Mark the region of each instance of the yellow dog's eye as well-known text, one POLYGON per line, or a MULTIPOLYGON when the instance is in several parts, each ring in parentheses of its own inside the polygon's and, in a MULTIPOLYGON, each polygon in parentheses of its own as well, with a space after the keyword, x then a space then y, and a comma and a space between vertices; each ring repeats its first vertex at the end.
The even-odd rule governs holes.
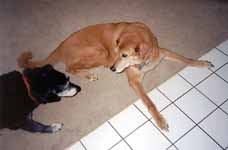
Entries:
POLYGON ((140 47, 136 47, 135 50, 136 53, 138 53, 140 49, 138 48, 140 47))
POLYGON ((125 54, 122 54, 122 57, 127 57, 129 55, 125 54))

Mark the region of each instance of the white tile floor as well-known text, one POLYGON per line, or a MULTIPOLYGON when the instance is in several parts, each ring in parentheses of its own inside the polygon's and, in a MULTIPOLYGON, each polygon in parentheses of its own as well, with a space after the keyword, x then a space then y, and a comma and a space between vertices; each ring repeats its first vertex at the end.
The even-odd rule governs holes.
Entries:
POLYGON ((191 67, 187 67, 161 85, 159 87, 148 93, 149 97, 154 100, 155 104, 167 120, 171 129, 168 133, 159 130, 156 126, 150 114, 140 100, 130 106, 123 111, 106 122, 95 130, 67 149, 68 150, 154 150, 194 150, 228 150, 228 40, 219 45, 201 58, 199 59, 206 59, 212 62, 216 67, 209 69, 200 69, 191 67))

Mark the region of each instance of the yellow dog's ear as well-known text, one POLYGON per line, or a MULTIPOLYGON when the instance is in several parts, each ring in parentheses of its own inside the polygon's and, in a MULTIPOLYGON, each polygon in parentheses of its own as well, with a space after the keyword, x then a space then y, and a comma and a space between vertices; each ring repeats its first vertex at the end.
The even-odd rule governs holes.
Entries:
POLYGON ((119 47, 120 41, 118 38, 115 42, 117 43, 115 43, 114 52, 118 53, 117 52, 119 51, 119 47))
POLYGON ((135 48, 135 52, 139 52, 140 56, 144 59, 148 59, 151 55, 151 53, 152 49, 145 43, 141 43, 140 45, 139 43, 139 46, 135 48))

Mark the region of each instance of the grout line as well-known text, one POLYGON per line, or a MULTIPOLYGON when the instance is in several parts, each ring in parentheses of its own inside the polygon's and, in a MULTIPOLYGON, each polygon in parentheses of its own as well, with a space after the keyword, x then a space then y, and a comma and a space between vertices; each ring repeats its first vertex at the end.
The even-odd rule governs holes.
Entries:
POLYGON ((157 89, 159 92, 171 102, 169 106, 167 107, 165 107, 165 108, 161 110, 161 112, 168 108, 168 107, 173 104, 178 100, 184 96, 186 94, 194 88, 192 87, 186 92, 185 92, 182 94, 177 98, 173 101, 167 96, 164 94, 166 93, 164 93, 159 89, 157 89))
MULTIPOLYGON (((219 143, 210 136, 209 135, 206 131, 202 130, 202 128, 198 125, 205 120, 207 118, 218 109, 222 110, 224 113, 224 109, 223 111, 220 107, 221 106, 226 102, 228 101, 228 99, 223 102, 222 104, 218 105, 216 104, 203 93, 195 87, 192 88, 194 88, 204 96, 206 97, 204 98, 206 98, 214 104, 216 105, 216 108, 210 113, 200 121, 197 123, 190 117, 180 108, 174 103, 175 106, 190 119, 197 125, 195 126, 197 126, 211 138, 216 144, 222 148, 223 148, 219 143)), ((183 77, 180 75, 185 81, 189 83, 193 86, 192 84, 183 77)), ((198 84, 194 86, 200 85, 198 84)), ((214 72, 210 75, 211 76, 214 72)), ((176 140, 175 144, 177 142, 176 140)))
MULTIPOLYGON (((171 103, 172 104, 176 101, 182 97, 194 88, 192 87, 178 97, 176 99, 172 100, 169 98, 167 98, 169 97, 164 94, 166 93, 164 93, 158 88, 156 88, 160 93, 168 99, 171 103)), ((163 108, 162 111, 164 110, 163 108)), ((177 75, 179 75, 178 73, 177 75)), ((166 109, 166 108, 165 107, 165 109, 166 109)))
MULTIPOLYGON (((167 149, 171 147, 172 145, 173 147, 175 143, 174 143, 160 130, 150 119, 149 122, 163 135, 170 143, 171 144, 167 149)), ((175 147, 176 147, 176 146, 175 145, 175 147)), ((177 149, 178 149, 178 148, 177 147, 177 149)))
POLYGON ((151 117, 152 118, 151 116, 150 118, 145 115, 135 104, 133 104, 136 108, 137 110, 141 112, 143 116, 145 116, 149 121, 151 117))
POLYGON ((116 143, 109 148, 108 150, 110 150, 123 141, 122 139, 116 143))
POLYGON ((215 70, 212 70, 211 68, 207 68, 213 73, 214 73, 223 67, 227 64, 228 64, 228 61, 221 66, 215 70))
MULTIPOLYGON (((188 91, 184 93, 173 101, 168 97, 158 88, 156 88, 157 90, 171 102, 171 104, 170 104, 163 109, 162 110, 162 111, 167 108, 172 104, 173 104, 183 113, 191 120, 196 124, 193 128, 190 129, 187 133, 191 131, 191 130, 197 126, 201 128, 198 124, 202 122, 204 120, 210 115, 214 112, 219 108, 220 109, 224 112, 224 110, 220 108, 221 107, 216 104, 211 100, 204 94, 199 90, 196 88, 196 86, 197 86, 207 79, 212 75, 216 73, 215 72, 223 67, 227 64, 228 64, 228 62, 227 62, 221 66, 214 71, 210 69, 208 69, 212 72, 210 74, 198 83, 195 85, 193 85, 182 76, 178 73, 177 74, 181 77, 193 87, 188 90, 188 91), (197 124, 198 123, 196 123, 184 112, 174 103, 186 94, 191 90, 195 88, 196 89, 197 89, 197 91, 204 95, 205 97, 215 105, 217 106, 215 110, 214 110, 210 113, 197 124)), ((216 141, 210 136, 209 136, 215 143, 223 149, 223 147, 216 141)), ((175 144, 177 142, 185 135, 187 134, 185 133, 184 135, 174 142, 175 143, 171 145, 171 146, 175 144)), ((207 134, 204 130, 201 131, 204 131, 208 136, 208 132, 207 134)), ((221 105, 225 103, 227 100, 226 101, 221 104, 221 105)))
MULTIPOLYGON (((136 108, 145 116, 148 120, 153 119, 152 114, 149 118, 135 103, 132 104, 135 105, 136 108)), ((169 99, 168 102, 169 100, 169 104, 165 105, 161 110, 158 111, 161 112, 167 108, 171 105, 172 105, 172 101, 171 103, 169 99)), ((143 103, 143 105, 144 105, 144 104, 143 103)))
MULTIPOLYGON (((159 132, 169 141, 171 145, 173 145, 172 141, 163 133, 161 133, 163 132, 159 130, 157 126, 152 123, 155 128, 158 129, 159 132)), ((148 119, 149 119, 148 121, 151 122, 152 116, 150 120, 149 118, 137 107, 134 103, 134 105, 136 108, 137 109, 148 119)), ((167 150, 169 148, 168 146, 167 150)))
MULTIPOLYGON (((136 109, 138 109, 147 118, 147 121, 144 122, 144 123, 137 127, 137 128, 134 129, 133 131, 130 132, 129 134, 127 134, 125 137, 123 137, 123 139, 122 139, 121 142, 123 139, 125 139, 130 136, 130 135, 133 134, 135 131, 142 127, 142 126, 145 125, 147 122, 150 122, 150 119, 152 119, 152 117, 151 118, 149 118, 135 104, 133 104, 136 107, 136 109)), ((111 147, 112 149, 114 146, 117 145, 118 143, 120 143, 120 141, 118 142, 116 144, 111 147)), ((113 127, 115 131, 118 133, 115 128, 113 127)), ((122 137, 120 134, 120 137, 122 137)), ((109 122, 109 121, 106 121, 109 122)), ((111 123, 110 123, 111 124, 111 123)), ((111 125, 112 126, 112 125, 111 125)))
POLYGON ((216 107, 220 109, 222 111, 227 115, 228 115, 228 113, 221 108, 222 104, 224 104, 224 102, 226 102, 228 99, 226 100, 219 105, 218 105, 215 103, 210 99, 203 93, 199 90, 200 89, 194 88, 205 97, 215 105, 216 105, 216 107))
MULTIPOLYGON (((207 99, 211 102, 217 107, 220 107, 218 105, 207 96, 196 87, 211 76, 214 74, 212 72, 208 77, 203 80, 202 81, 202 82, 197 83, 199 84, 193 85, 192 84, 182 76, 180 74, 179 76, 184 79, 184 80, 190 84, 192 85, 190 86, 193 86, 193 88, 191 88, 196 90, 207 99)), ((177 101, 176 99, 175 103, 177 101)))
POLYGON ((146 121, 142 124, 132 131, 127 135, 123 138, 125 139, 135 132, 137 130, 147 123, 148 122, 150 121, 148 120, 146 121))
MULTIPOLYGON (((187 133, 190 131, 200 123, 208 117, 208 116, 213 113, 211 113, 201 120, 198 124, 183 111, 175 104, 175 102, 186 94, 186 92, 184 93, 175 100, 172 102, 169 97, 168 97, 161 91, 160 90, 159 88, 158 91, 161 92, 161 94, 162 94, 170 101, 183 113, 191 120, 192 120, 192 122, 196 124, 193 128, 188 131, 187 133)), ((177 74, 181 77, 193 87, 189 90, 188 91, 187 93, 194 88, 201 93, 210 101, 217 106, 215 110, 213 111, 211 112, 213 112, 219 108, 221 108, 211 100, 204 94, 195 87, 204 81, 211 76, 214 72, 213 72, 197 84, 193 86, 192 84, 179 74, 177 74)), ((174 142, 174 144, 180 140, 183 136, 187 134, 185 134, 184 135, 180 137, 179 139, 174 142)), ((214 142, 218 145, 222 148, 224 148, 218 144, 220 143, 214 142)), ((225 63, 223 66, 219 67, 216 71, 225 65, 225 63)), ((212 137, 208 136, 214 141, 215 141, 212 137)), ((206 134, 208 134, 207 132, 206 134)))
MULTIPOLYGON (((121 136, 122 138, 123 139, 111 147, 112 148, 123 140, 127 143, 125 140, 125 139, 131 135, 137 130, 147 123, 148 122, 150 121, 148 120, 146 121, 142 124, 132 131, 127 135, 124 137, 121 136)), ((132 149, 131 146, 130 148, 132 149)), ((114 130, 115 130, 115 129, 114 128, 114 130)), ((128 145, 129 145, 129 144, 128 143, 128 145)), ((109 150, 110 150, 110 149, 109 148, 109 150)))
POLYGON ((180 149, 174 144, 173 146, 178 150, 180 149))
MULTIPOLYGON (((203 121, 208 117, 220 107, 217 107, 205 117, 199 122, 197 123, 190 117, 180 108, 174 103, 173 104, 176 108, 177 106, 177 110, 178 109, 187 117, 196 125, 194 126, 179 138, 172 144, 174 145, 176 143, 186 135, 197 126, 201 128, 199 125, 202 121, 203 121)), ((210 136, 209 136, 215 143, 223 149, 223 147, 215 140, 210 136)), ((207 134, 204 130, 201 131, 204 131, 208 136, 208 132, 207 134)))
POLYGON ((220 110, 221 110, 227 115, 228 115, 228 111, 227 113, 224 109, 223 111, 223 108, 220 108, 220 110))
POLYGON ((215 74, 225 82, 228 84, 228 81, 227 81, 223 78, 216 72, 213 73, 215 74))
MULTIPOLYGON (((219 146, 223 149, 223 147, 212 137, 204 130, 201 128, 199 124, 201 123, 206 119, 218 109, 218 107, 216 108, 202 119, 202 120, 197 123, 189 116, 180 108, 176 105, 175 105, 178 109, 188 117, 195 125, 191 130, 190 128, 190 131, 188 133, 194 128, 197 126, 198 127, 205 133, 219 146)), ((183 137, 180 138, 176 141, 174 142, 176 143, 183 137)))
MULTIPOLYGON (((133 149, 122 136, 114 127, 109 121, 107 121, 108 123, 115 131, 121 138, 121 141, 120 139, 119 144, 122 140, 123 141, 128 145, 131 150, 133 150, 133 149)), ((109 149, 113 148, 113 146, 110 148, 109 149)), ((117 145, 117 144, 116 143, 116 145, 117 145)))
POLYGON ((224 104, 228 99, 223 102, 219 105, 218 105, 208 97, 197 88, 195 88, 198 92, 210 101, 215 105, 216 105, 216 107, 222 111, 227 115, 228 115, 228 113, 221 108, 222 104, 224 104))
POLYGON ((211 139, 223 150, 225 150, 214 138, 210 135, 199 125, 197 125, 201 130, 202 131, 211 139))
MULTIPOLYGON (((157 87, 156 89, 164 96, 172 103, 174 103, 190 91, 195 87, 197 86, 207 79, 212 75, 213 75, 214 71, 209 69, 211 72, 210 74, 203 79, 198 83, 195 85, 194 85, 183 77, 183 76, 179 74, 179 72, 176 74, 178 75, 182 78, 193 87, 191 88, 178 97, 174 100, 173 101, 168 97, 157 87)), ((227 64, 228 64, 228 62, 226 63, 217 69, 216 72, 218 70, 227 64)))
POLYGON ((218 107, 222 105, 226 102, 228 102, 228 99, 225 101, 220 105, 213 110, 200 121, 196 124, 200 124, 201 123, 213 113, 220 108, 218 107))
MULTIPOLYGON (((224 113, 228 115, 221 107, 222 105, 228 101, 228 99, 224 101, 224 102, 219 105, 218 105, 209 98, 197 88, 195 87, 197 86, 202 82, 200 82, 193 87, 199 92, 206 98, 210 101, 215 105, 216 105, 216 108, 204 118, 199 122, 196 124, 199 128, 213 140, 216 144, 222 148, 224 148, 215 140, 205 131, 198 125, 202 122, 213 113, 218 109, 219 109, 224 112, 224 113)), ((228 62, 226 63, 217 69, 217 70, 213 71, 212 72, 207 78, 212 75, 216 73, 215 72, 220 69, 227 64, 228 64, 228 62)), ((180 75, 184 80, 193 86, 191 83, 182 76, 180 75)), ((203 81, 206 79, 202 80, 203 81)))
MULTIPOLYGON (((223 67, 228 64, 228 62, 226 63, 220 67, 216 70, 215 71, 211 70, 213 72, 210 74, 205 78, 201 81, 195 85, 194 85, 182 76, 183 75, 178 74, 178 75, 191 85, 192 85, 194 89, 195 89, 206 98, 210 101, 217 107, 221 110, 226 114, 228 115, 228 113, 221 108, 222 105, 223 104, 225 103, 223 101, 222 104, 218 105, 212 100, 202 92, 195 86, 197 86, 207 79, 214 74, 216 75, 223 80, 228 84, 228 82, 218 75, 216 72, 217 71, 223 67)), ((177 101, 176 99, 175 103, 177 101)), ((225 101, 227 101, 226 99, 225 101)))
MULTIPOLYGON (((164 135, 165 134, 161 132, 163 131, 160 131, 156 125, 151 121, 152 117, 148 118, 133 102, 133 104, 145 117, 150 120, 148 120, 141 125, 139 126, 128 134, 127 136, 123 137, 121 136, 117 130, 113 127, 109 121, 107 121, 111 126, 117 133, 121 138, 122 140, 120 141, 118 142, 110 148, 109 149, 113 148, 115 146, 121 142, 123 140, 128 146, 132 149, 129 144, 124 140, 138 129, 143 126, 143 125, 149 121, 156 127, 159 131, 171 144, 170 146, 174 146, 178 149, 174 144, 176 143, 174 142, 173 144, 172 142, 168 137, 164 135)), ((159 88, 156 88, 158 91, 170 101, 171 102, 162 109, 159 111, 161 112, 173 104, 174 104, 176 107, 175 102, 186 94, 194 88, 195 87, 188 81, 187 82, 192 86, 193 86, 193 87, 188 90, 173 101, 168 98, 159 88)), ((212 75, 213 73, 213 70, 209 70, 212 71, 212 73, 210 74, 197 84, 195 86, 199 85, 201 83, 212 75)), ((180 77, 182 77, 185 81, 187 80, 177 73, 180 77)), ((225 63, 223 66, 219 67, 216 71, 225 65, 225 63)))
MULTIPOLYGON (((193 129, 197 126, 194 126, 191 128, 181 136, 175 141, 171 143, 173 144, 168 147, 174 146, 182 137, 183 137, 193 129)), ((152 121, 150 122, 155 126, 156 126, 152 121)), ((157 128, 161 133, 161 131, 157 126, 157 128)), ((163 134, 164 134, 164 133, 163 132, 163 134)), ((168 137, 167 136, 167 138, 168 138, 168 137)))
POLYGON ((133 150, 133 149, 130 145, 130 143, 129 145, 125 139, 122 141, 126 142, 124 143, 127 144, 130 149, 133 150))
MULTIPOLYGON (((171 102, 170 105, 174 104, 175 102, 181 98, 186 94, 192 90, 193 88, 192 86, 190 89, 185 92, 175 99, 173 101, 169 98, 167 98, 169 97, 164 94, 166 93, 163 93, 158 87, 157 90, 164 96, 171 102)), ((161 110, 162 111, 164 110, 169 107, 166 107, 161 110)))
POLYGON ((85 150, 87 150, 86 146, 85 146, 81 140, 79 141, 85 150))
MULTIPOLYGON (((173 144, 172 142, 168 137, 164 135, 165 134, 161 132, 163 131, 160 131, 156 125, 154 125, 155 124, 151 121, 152 117, 148 118, 135 104, 133 104, 148 120, 149 118, 149 120, 145 122, 141 125, 139 126, 127 135, 128 136, 123 137, 119 134, 117 130, 113 127, 109 121, 107 121, 111 126, 117 133, 121 138, 122 140, 117 143, 110 148, 110 149, 112 148, 123 140, 125 143, 126 141, 124 139, 131 135, 133 133, 138 129, 143 126, 143 125, 149 121, 155 126, 159 131, 171 144, 170 146, 175 146, 173 145, 177 142, 176 140, 173 144)), ((170 101, 170 103, 162 109, 159 111, 161 112, 173 104, 174 104, 176 107, 175 102, 178 100, 194 88, 194 87, 191 83, 189 84, 193 86, 193 87, 188 90, 173 101, 168 98, 159 88, 156 88, 158 91, 170 101)), ((213 70, 211 74, 210 74, 205 78, 197 84, 195 86, 196 86, 201 83, 205 80, 210 76, 213 74, 213 70)), ((174 147, 178 149, 176 146, 174 147)), ((128 143, 125 144, 129 145, 128 143)), ((183 78, 181 75, 180 76, 183 78)), ((187 82, 189 83, 188 80, 187 82)))
POLYGON ((216 46, 215 49, 216 49, 228 57, 228 55, 224 52, 218 48, 216 46))
MULTIPOLYGON (((206 134, 218 145, 223 149, 225 149, 218 143, 217 142, 217 141, 213 139, 215 138, 213 138, 202 128, 201 128, 199 124, 202 122, 213 113, 217 110, 219 109, 225 113, 227 116, 228 114, 228 113, 221 108, 221 106, 227 102, 228 102, 228 99, 223 102, 219 105, 218 105, 209 98, 197 88, 195 86, 195 89, 199 92, 210 101, 217 106, 215 110, 214 110, 210 113, 203 119, 199 122, 197 124, 198 127, 206 134)), ((226 63, 214 71, 210 69, 212 72, 213 73, 208 76, 212 76, 210 75, 214 74, 216 75, 223 80, 228 84, 228 82, 215 72, 217 71, 223 67, 228 64, 228 62, 226 62, 226 63)), ((184 77, 180 75, 184 80, 192 85, 189 81, 187 81, 184 77)), ((198 84, 194 86, 200 85, 198 84)))
POLYGON ((228 99, 226 100, 222 103, 219 105, 220 109, 226 114, 228 115, 228 111, 227 113, 225 110, 222 110, 224 109, 220 107, 227 102, 228 102, 228 99))
POLYGON ((168 148, 165 149, 168 150, 172 147, 174 146, 175 148, 179 150, 175 145, 175 144, 170 145, 168 148))
POLYGON ((169 150, 172 146, 176 148, 176 150, 180 150, 179 149, 175 144, 171 145, 165 150, 169 150))
POLYGON ((179 149, 175 144, 171 145, 165 150, 169 150, 172 146, 176 148, 176 150, 180 150, 179 149))

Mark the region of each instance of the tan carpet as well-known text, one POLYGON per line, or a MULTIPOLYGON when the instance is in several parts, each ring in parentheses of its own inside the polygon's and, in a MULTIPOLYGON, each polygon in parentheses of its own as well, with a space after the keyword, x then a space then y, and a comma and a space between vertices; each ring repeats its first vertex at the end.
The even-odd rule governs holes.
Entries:
MULTIPOLYGON (((149 25, 159 40, 161 46, 169 48, 183 55, 195 58, 200 56, 223 41, 228 38, 228 3, 224 0, 172 0, 170 1, 164 0, 64 0, 0 0, 0 73, 4 73, 12 70, 17 69, 16 60, 18 54, 25 50, 31 50, 37 59, 45 58, 60 42, 73 32, 88 25, 107 22, 130 21, 142 21, 149 25)), ((20 130, 11 132, 4 130, 0 131, 0 149, 9 150, 19 149, 28 150, 34 149, 35 150, 61 150, 72 144, 97 127, 105 121, 125 108, 130 104, 134 102, 137 98, 133 92, 128 86, 124 74, 118 75, 112 73, 108 69, 98 68, 93 71, 99 75, 99 80, 95 82, 91 82, 72 76, 72 80, 82 86, 82 92, 74 98, 63 101, 59 103, 42 106, 35 111, 35 119, 45 123, 62 122, 65 124, 64 128, 61 132, 54 134, 31 134, 20 130)), ((158 69, 146 76, 144 83, 147 90, 151 89, 163 82, 184 66, 178 64, 164 62, 158 69)), ((56 67, 62 71, 63 64, 56 67)))

